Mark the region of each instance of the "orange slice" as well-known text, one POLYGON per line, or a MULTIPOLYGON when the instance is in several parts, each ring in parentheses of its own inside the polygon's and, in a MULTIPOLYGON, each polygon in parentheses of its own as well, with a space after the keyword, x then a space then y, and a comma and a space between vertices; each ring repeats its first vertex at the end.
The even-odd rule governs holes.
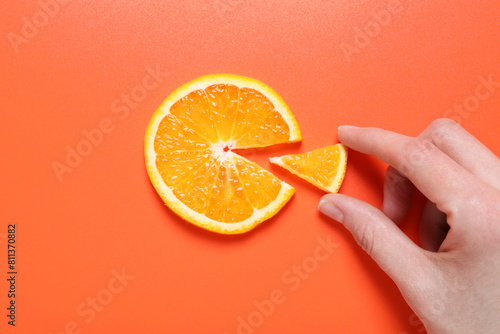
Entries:
POLYGON ((303 179, 311 183, 319 188, 328 192, 337 193, 345 177, 347 158, 347 149, 342 143, 331 146, 314 150, 310 152, 292 155, 287 155, 279 157, 270 158, 271 162, 284 168, 303 179))
POLYGON ((204 229, 225 234, 234 234, 246 232, 277 213, 294 194, 295 189, 257 165, 234 153, 231 149, 262 147, 282 143, 298 142, 302 139, 296 119, 282 98, 271 88, 254 79, 233 75, 218 74, 201 77, 180 87, 171 94, 155 112, 148 126, 145 137, 145 155, 147 171, 153 185, 167 206, 184 219, 204 229))

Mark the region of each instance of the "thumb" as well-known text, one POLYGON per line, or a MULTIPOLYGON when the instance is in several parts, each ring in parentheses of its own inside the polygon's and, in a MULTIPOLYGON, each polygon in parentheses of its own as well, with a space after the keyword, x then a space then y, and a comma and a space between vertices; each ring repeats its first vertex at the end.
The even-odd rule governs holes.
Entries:
POLYGON ((426 252, 416 245, 401 231, 398 226, 379 210, 369 204, 357 199, 343 195, 334 193, 323 196, 318 206, 319 211, 343 224, 351 233, 356 241, 395 282, 402 289, 408 286, 416 276, 424 275, 430 261, 424 253, 426 252))

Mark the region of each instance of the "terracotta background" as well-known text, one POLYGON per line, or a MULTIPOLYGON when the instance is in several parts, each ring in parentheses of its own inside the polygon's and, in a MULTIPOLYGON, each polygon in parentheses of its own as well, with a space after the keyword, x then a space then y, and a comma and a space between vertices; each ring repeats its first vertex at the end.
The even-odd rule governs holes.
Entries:
MULTIPOLYGON (((2 275, 6 275, 6 236, 8 223, 17 223, 17 326, 7 326, 7 281, 2 277, 0 287, 1 333, 27 333, 423 333, 422 328, 392 282, 356 244, 348 232, 316 211, 322 192, 268 163, 268 156, 302 152, 337 142, 336 127, 342 124, 381 127, 415 136, 434 119, 448 116, 456 119, 499 155, 500 86, 492 87, 489 95, 480 87, 482 78, 500 82, 500 1, 487 1, 293 1, 254 0, 57 2, 5 1, 0 4, 0 35, 1 185, 0 256, 2 275), (298 119, 304 139, 302 144, 248 151, 244 154, 298 189, 296 195, 278 215, 250 233, 238 236, 219 236, 182 222, 164 206, 146 175, 143 156, 143 136, 149 120, 157 106, 178 86, 199 76, 214 73, 233 73, 257 78, 274 88, 286 101, 298 119), (322 263, 312 259, 320 238, 340 244, 322 263), (161 71, 154 89, 141 89, 150 69, 161 71), (86 156, 66 162, 68 151, 80 149, 86 156), (122 284, 112 277, 123 270, 131 277, 122 284), (291 272, 295 266, 308 268, 307 278, 291 272), (266 301, 281 290, 281 298, 270 308, 266 301), (97 300, 97 310, 92 318, 88 301, 97 300), (95 133, 95 144, 89 145, 84 133, 95 133), (54 167, 67 165, 58 175, 54 167), (264 313, 255 305, 267 305, 264 313)), ((374 158, 351 152, 346 179, 341 192, 381 206, 384 165, 374 158)), ((416 240, 416 225, 423 199, 418 196, 402 229, 416 240)), ((439 310, 439 299, 428 301, 439 310)))

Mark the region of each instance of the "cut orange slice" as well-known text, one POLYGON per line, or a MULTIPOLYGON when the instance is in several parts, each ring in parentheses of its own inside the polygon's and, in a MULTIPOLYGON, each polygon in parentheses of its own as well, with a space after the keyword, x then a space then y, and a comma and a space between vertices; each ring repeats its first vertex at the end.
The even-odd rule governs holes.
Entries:
POLYGON ((292 155, 287 155, 279 157, 270 158, 271 162, 284 168, 303 179, 311 183, 324 191, 335 193, 339 190, 345 176, 347 159, 347 149, 342 143, 314 150, 310 152, 292 155))
POLYGON ((256 80, 240 76, 220 74, 204 76, 182 86, 173 92, 155 112, 148 126, 145 137, 145 155, 147 171, 153 185, 167 206, 184 219, 204 229, 225 234, 234 234, 246 232, 277 213, 288 201, 294 193, 295 189, 257 165, 234 153, 231 149, 262 147, 282 143, 298 142, 302 139, 296 119, 282 98, 271 88, 256 80))

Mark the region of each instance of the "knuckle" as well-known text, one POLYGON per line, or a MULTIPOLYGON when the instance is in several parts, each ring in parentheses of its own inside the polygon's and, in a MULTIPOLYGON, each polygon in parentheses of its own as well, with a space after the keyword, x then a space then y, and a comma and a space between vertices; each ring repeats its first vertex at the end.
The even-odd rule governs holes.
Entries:
POLYGON ((384 191, 384 200, 387 200, 388 197, 392 198, 392 200, 396 199, 399 201, 402 197, 403 192, 404 194, 405 187, 404 180, 400 177, 396 176, 395 174, 391 173, 392 174, 387 174, 385 178, 384 191))
POLYGON ((406 145, 402 157, 402 161, 400 169, 401 172, 406 175, 410 175, 412 171, 416 168, 421 166, 433 155, 437 148, 434 144, 427 140, 419 138, 411 138, 406 145))
POLYGON ((406 185, 407 179, 405 175, 404 175, 399 171, 391 167, 389 167, 386 172, 385 179, 386 186, 391 190, 397 191, 403 189, 406 185))
POLYGON ((409 153, 410 152, 417 152, 424 155, 428 155, 429 154, 434 150, 435 146, 429 141, 424 139, 416 138, 412 138, 409 142, 407 148, 409 153))
POLYGON ((478 197, 476 201, 475 199, 477 213, 479 224, 478 228, 481 229, 485 236, 487 234, 487 240, 491 240, 493 244, 497 245, 500 244, 500 230, 499 226, 500 220, 500 192, 496 191, 483 192, 478 197))
POLYGON ((429 128, 436 129, 444 129, 457 126, 458 124, 455 120, 448 118, 441 118, 434 120, 429 126, 429 128))
POLYGON ((389 169, 388 169, 385 176, 385 185, 388 186, 391 190, 396 187, 396 184, 400 182, 400 178, 398 177, 396 173, 389 169))
POLYGON ((355 233, 355 237, 356 241, 361 248, 368 254, 373 257, 375 256, 374 251, 375 250, 374 243, 374 232, 373 227, 368 224, 360 224, 356 229, 355 233))
POLYGON ((428 130, 430 133, 430 138, 432 142, 439 146, 440 144, 444 143, 451 133, 461 126, 455 120, 447 118, 441 118, 434 121, 429 125, 428 130))

